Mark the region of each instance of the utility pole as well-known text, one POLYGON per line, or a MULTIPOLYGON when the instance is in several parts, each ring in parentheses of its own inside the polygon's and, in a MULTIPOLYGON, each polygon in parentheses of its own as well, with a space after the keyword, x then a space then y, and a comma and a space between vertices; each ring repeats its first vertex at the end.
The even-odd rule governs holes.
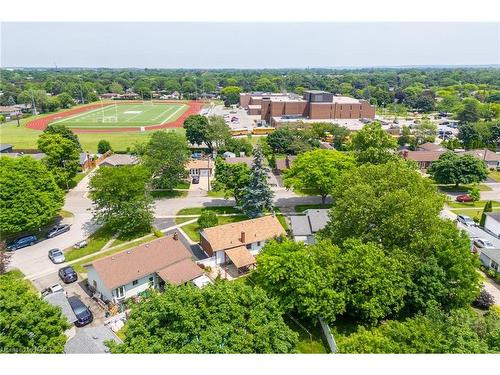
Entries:
POLYGON ((210 189, 210 177, 211 173, 210 166, 210 155, 208 158, 208 190, 207 190, 209 193, 210 189))
POLYGON ((32 111, 33 115, 36 115, 37 113, 35 100, 34 99, 33 90, 30 90, 31 97, 32 101, 32 111))

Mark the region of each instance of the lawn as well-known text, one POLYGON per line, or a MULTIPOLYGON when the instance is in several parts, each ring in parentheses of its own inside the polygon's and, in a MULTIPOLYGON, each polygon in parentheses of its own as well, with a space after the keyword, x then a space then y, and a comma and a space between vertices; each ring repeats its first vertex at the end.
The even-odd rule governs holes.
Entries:
POLYGON ((158 191, 153 191, 151 192, 151 196, 156 199, 160 199, 165 198, 169 199, 170 198, 178 198, 185 197, 188 195, 188 191, 170 190, 159 190, 161 191, 156 190, 158 191))
POLYGON ((232 206, 210 206, 208 207, 193 207, 181 209, 181 210, 177 212, 176 216, 183 215, 201 215, 202 210, 206 210, 215 212, 217 214, 226 214, 241 213, 241 211, 236 208, 232 206))
MULTIPOLYGON (((456 186, 452 184, 453 185, 436 185, 438 189, 444 192, 449 193, 468 193, 473 187, 473 185, 459 185, 457 188, 456 186)), ((480 191, 491 191, 492 189, 488 186, 483 184, 479 184, 478 187, 480 191)))
POLYGON ((113 235, 112 231, 105 227, 101 227, 88 238, 88 245, 80 249, 71 248, 71 249, 65 252, 66 261, 71 261, 96 252, 100 251, 105 244, 110 241, 113 235))
MULTIPOLYGON (((459 215, 464 215, 468 216, 472 218, 477 217, 479 220, 482 214, 483 210, 482 208, 472 209, 465 209, 461 208, 463 209, 452 209, 451 211, 456 214, 459 215)), ((493 212, 500 212, 500 207, 498 206, 492 209, 493 212)))
POLYGON ((295 206, 295 212, 303 212, 309 209, 328 209, 334 206, 332 205, 334 204, 327 204, 323 205, 319 204, 306 204, 304 205, 299 205, 295 206))
MULTIPOLYGON (((133 131, 131 132, 111 132, 89 133, 77 133, 78 137, 82 146, 83 150, 92 153, 96 153, 99 140, 103 139, 108 140, 115 151, 125 151, 129 148, 132 148, 136 142, 144 142, 148 141, 152 133, 151 131, 142 132, 140 131, 133 131)), ((25 123, 39 116, 32 116, 21 120, 21 126, 17 128, 17 123, 12 121, 0 124, 0 139, 2 143, 7 143, 13 145, 15 149, 37 149, 37 140, 42 131, 29 129, 25 127, 25 123)), ((168 131, 174 131, 184 133, 184 129, 168 129, 168 131)))
POLYGON ((299 340, 297 346, 297 350, 302 354, 322 354, 329 353, 327 346, 323 341, 323 336, 318 322, 317 326, 310 324, 302 322, 297 323, 297 320, 292 320, 289 316, 285 316, 284 320, 291 330, 295 331, 299 336, 299 340))
POLYGON ((489 177, 497 182, 500 182, 500 171, 490 171, 489 173, 489 177))
POLYGON ((89 110, 73 116, 54 121, 53 123, 57 123, 62 124, 70 128, 87 129, 109 129, 125 127, 140 127, 168 123, 173 122, 183 114, 188 108, 187 104, 159 103, 155 104, 145 103, 121 104, 113 103, 111 104, 89 110))
POLYGON ((217 191, 211 190, 206 194, 210 197, 223 198, 225 198, 225 192, 223 191, 217 191))
MULTIPOLYGON (((188 236, 191 240, 198 243, 200 239, 199 234, 199 230, 201 229, 196 221, 186 225, 181 228, 188 236)), ((218 224, 216 225, 221 225, 231 223, 242 221, 249 218, 241 214, 236 216, 218 216, 218 224)))
MULTIPOLYGON (((487 202, 487 201, 466 202, 462 202, 450 201, 446 203, 451 207, 454 208, 477 208, 482 210, 487 202)), ((500 208, 500 202, 492 201, 492 203, 493 207, 497 207, 500 208)))

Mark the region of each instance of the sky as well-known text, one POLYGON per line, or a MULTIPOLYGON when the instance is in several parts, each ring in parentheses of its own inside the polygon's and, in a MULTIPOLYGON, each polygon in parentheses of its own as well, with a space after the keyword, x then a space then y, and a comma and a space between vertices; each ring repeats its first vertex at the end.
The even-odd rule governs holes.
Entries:
POLYGON ((0 62, 2 67, 56 67, 164 68, 311 68, 454 65, 485 65, 500 64, 500 23, 225 23, 134 23, 116 22, 102 23, 92 22, 70 23, 29 23, 14 22, 1 24, 1 49, 0 62))

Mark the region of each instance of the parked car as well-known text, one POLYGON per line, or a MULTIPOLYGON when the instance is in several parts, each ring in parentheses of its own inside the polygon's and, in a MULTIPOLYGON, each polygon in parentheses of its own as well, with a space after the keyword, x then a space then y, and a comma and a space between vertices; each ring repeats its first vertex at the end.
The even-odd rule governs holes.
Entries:
POLYGON ((85 240, 81 240, 83 241, 80 241, 76 243, 75 243, 73 247, 76 249, 80 249, 88 245, 88 242, 85 240))
POLYGON ((62 281, 68 284, 77 281, 78 277, 78 276, 74 269, 70 266, 65 266, 67 267, 60 268, 58 274, 62 281))
POLYGON ((457 221, 467 226, 474 226, 476 225, 473 219, 468 216, 464 215, 457 215, 457 221))
POLYGON ((201 159, 202 157, 202 153, 200 152, 193 152, 191 156, 194 159, 201 159))
POLYGON ((63 253, 60 249, 56 248, 54 249, 49 250, 48 255, 49 259, 54 263, 57 264, 62 263, 65 261, 65 257, 63 253))
POLYGON ((20 238, 12 242, 7 245, 7 250, 12 251, 14 251, 25 247, 34 245, 37 241, 37 237, 33 235, 29 235, 20 238))
POLYGON ((236 110, 232 110, 228 113, 235 114, 238 112, 236 110))
POLYGON ((491 249, 495 249, 495 246, 489 241, 485 239, 480 238, 476 238, 474 241, 474 245, 478 247, 479 248, 491 249))
POLYGON ((51 231, 47 234, 47 238, 52 238, 61 234, 69 231, 70 229, 70 225, 66 224, 62 224, 64 225, 58 225, 51 229, 51 231))
POLYGON ((473 198, 468 194, 464 194, 456 197, 456 201, 459 202, 473 202, 473 198))
POLYGON ((53 285, 44 289, 41 293, 42 297, 44 297, 50 294, 57 293, 65 293, 64 289, 60 284, 56 284, 54 285, 53 285))
POLYGON ((93 320, 93 315, 89 308, 76 296, 68 297, 68 301, 72 309, 75 314, 77 319, 75 322, 75 326, 80 327, 90 324, 93 320))
POLYGON ((192 178, 192 184, 199 184, 199 177, 196 176, 192 178))

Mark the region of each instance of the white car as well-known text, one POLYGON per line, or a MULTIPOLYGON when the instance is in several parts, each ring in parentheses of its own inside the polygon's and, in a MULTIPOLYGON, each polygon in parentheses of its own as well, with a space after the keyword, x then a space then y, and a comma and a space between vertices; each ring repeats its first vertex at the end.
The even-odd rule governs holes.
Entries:
POLYGON ((489 241, 485 239, 480 238, 476 238, 475 240, 474 238, 474 245, 479 248, 491 249, 495 249, 495 246, 489 241))
POLYGON ((50 294, 57 293, 65 293, 64 289, 60 284, 56 284, 46 288, 41 292, 42 296, 43 297, 44 297, 50 294))
POLYGON ((476 226, 476 224, 473 219, 468 216, 464 215, 457 215, 457 221, 467 226, 476 226))

